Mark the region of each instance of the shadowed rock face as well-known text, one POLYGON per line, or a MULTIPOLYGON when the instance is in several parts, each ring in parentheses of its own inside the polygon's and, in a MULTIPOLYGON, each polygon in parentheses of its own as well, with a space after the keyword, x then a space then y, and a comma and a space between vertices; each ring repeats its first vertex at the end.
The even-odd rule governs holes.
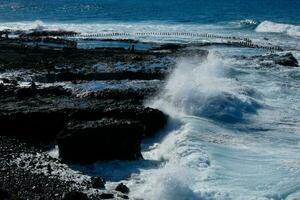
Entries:
POLYGON ((144 130, 143 124, 138 122, 126 120, 105 119, 94 121, 82 121, 70 122, 62 132, 58 135, 57 139, 59 150, 59 154, 62 159, 66 161, 77 162, 86 162, 98 160, 109 160, 113 159, 126 160, 135 160, 142 159, 142 156, 140 152, 140 144, 144 130))
MULTIPOLYGON (((3 86, 0 109, 0 123, 1 131, 0 135, 5 135, 29 141, 38 141, 49 142, 57 140, 61 158, 69 162, 85 162, 99 160, 124 159, 128 160, 141 159, 140 145, 142 137, 148 137, 153 135, 167 124, 167 116, 158 110, 142 106, 140 101, 136 99, 135 95, 129 96, 125 89, 123 94, 120 90, 117 94, 128 98, 124 99, 116 98, 116 94, 110 90, 104 91, 100 95, 92 96, 88 95, 82 98, 75 97, 69 90, 53 86, 40 89, 35 89, 27 95, 20 99, 15 91, 20 89, 13 86, 3 86)), ((27 87, 26 90, 33 90, 27 87)))
POLYGON ((88 196, 85 194, 80 192, 72 191, 73 192, 69 192, 65 193, 65 194, 62 199, 63 200, 89 200, 88 196))
POLYGON ((298 67, 298 62, 294 56, 293 57, 292 53, 287 53, 287 54, 279 56, 274 58, 275 63, 280 65, 287 66, 291 66, 298 67))
POLYGON ((263 63, 260 64, 270 66, 274 66, 274 64, 280 65, 282 66, 299 67, 297 59, 294 57, 292 53, 288 53, 281 55, 275 54, 254 56, 248 57, 241 57, 241 59, 248 60, 252 60, 254 59, 263 63), (269 61, 266 63, 264 63, 264 61, 269 61))
POLYGON ((23 139, 34 139, 47 140, 55 138, 55 133, 57 133, 61 130, 64 125, 66 118, 66 114, 62 108, 62 110, 58 109, 46 110, 39 109, 31 111, 29 110, 6 113, 1 113, 0 116, 1 135, 9 135, 17 137, 23 139))

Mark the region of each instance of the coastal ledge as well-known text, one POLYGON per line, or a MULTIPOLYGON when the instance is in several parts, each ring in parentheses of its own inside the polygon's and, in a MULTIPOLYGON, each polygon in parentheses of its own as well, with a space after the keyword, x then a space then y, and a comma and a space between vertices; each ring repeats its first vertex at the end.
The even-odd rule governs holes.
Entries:
MULTIPOLYGON (((25 199, 38 199, 42 197, 47 200, 62 199, 69 196, 68 191, 80 192, 88 199, 101 199, 107 197, 119 198, 128 196, 104 188, 92 189, 89 177, 84 176, 86 181, 79 184, 75 178, 83 175, 70 171, 74 174, 66 180, 62 174, 68 174, 70 170, 64 163, 89 163, 100 160, 113 160, 118 159, 131 160, 142 159, 140 144, 143 138, 152 136, 166 125, 168 116, 158 110, 142 106, 143 97, 150 94, 143 92, 137 99, 135 95, 125 96, 129 93, 125 90, 114 91, 110 90, 101 91, 98 95, 89 95, 77 97, 68 90, 60 87, 30 88, 20 88, 9 84, 0 86, 0 111, 0 123, 1 129, 0 140, 1 144, 0 151, 1 162, 0 171, 1 188, 4 189, 3 194, 10 198, 25 199), (59 159, 53 159, 47 153, 54 144, 58 144, 59 159), (85 196, 89 189, 93 190, 92 195, 85 196), (24 92, 20 97, 20 89, 24 92), (118 96, 122 96, 121 100, 118 96)), ((79 192, 74 198, 78 198, 79 192)))
POLYGON ((71 152, 76 148, 83 148, 91 146, 105 146, 108 148, 103 148, 103 154, 98 151, 96 155, 93 150, 85 150, 85 155, 76 157, 78 162, 85 161, 88 156, 92 162, 98 159, 141 159, 140 143, 142 138, 151 136, 165 125, 167 121, 167 116, 158 110, 144 107, 139 99, 135 95, 129 96, 126 90, 120 91, 118 95, 110 90, 106 90, 95 96, 77 97, 62 89, 47 88, 32 90, 32 88, 27 88, 25 93, 20 99, 20 88, 1 86, 4 87, 1 96, 0 117, 1 135, 12 136, 22 139, 33 141, 51 142, 59 138, 58 143, 62 159, 68 160, 65 152, 69 151, 71 152), (134 152, 126 154, 125 148, 135 148, 134 152), (72 128, 71 124, 76 122, 82 126, 77 126, 76 131, 72 128), (104 151, 106 149, 117 152, 114 154, 110 154, 104 151), (75 135, 79 136, 81 140, 71 140, 75 135), (135 138, 130 138, 133 133, 139 136, 135 138), (67 143, 66 137, 75 144, 67 143), (122 142, 123 150, 118 148, 122 142), (94 134, 87 134, 92 131, 94 134), (119 96, 124 96, 121 100, 119 96), (118 153, 125 156, 119 156, 118 153), (100 119, 101 123, 97 123, 100 119), (112 120, 105 120, 107 118, 112 120), (132 156, 134 154, 139 156, 132 156))

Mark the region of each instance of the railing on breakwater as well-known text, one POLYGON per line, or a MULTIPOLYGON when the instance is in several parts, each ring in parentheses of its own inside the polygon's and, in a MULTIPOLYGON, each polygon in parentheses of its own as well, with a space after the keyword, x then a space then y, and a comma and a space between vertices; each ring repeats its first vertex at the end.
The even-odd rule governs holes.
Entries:
POLYGON ((110 39, 118 37, 124 37, 121 39, 127 39, 131 37, 133 38, 151 36, 167 36, 178 37, 178 36, 182 37, 201 38, 206 38, 219 39, 226 40, 221 42, 223 44, 242 47, 252 48, 265 49, 273 52, 277 51, 281 51, 285 50, 282 47, 269 44, 261 44, 253 42, 250 38, 246 38, 231 36, 227 36, 217 35, 206 33, 201 33, 179 32, 137 32, 133 33, 123 32, 115 32, 111 33, 107 33, 87 34, 77 34, 67 35, 66 37, 70 39, 89 39, 87 38, 94 39, 110 39))

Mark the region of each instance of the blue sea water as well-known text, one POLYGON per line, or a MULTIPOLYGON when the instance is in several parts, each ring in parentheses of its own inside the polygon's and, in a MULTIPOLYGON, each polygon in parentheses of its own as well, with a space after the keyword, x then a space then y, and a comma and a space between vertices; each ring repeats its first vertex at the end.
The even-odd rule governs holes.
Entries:
MULTIPOLYGON (((167 81, 161 94, 144 104, 161 109, 172 117, 169 126, 159 134, 158 138, 143 143, 143 154, 146 160, 137 162, 123 162, 97 163, 87 169, 91 172, 105 177, 112 182, 125 181, 131 190, 130 197, 155 200, 160 199, 172 200, 191 199, 296 199, 300 197, 300 69, 295 67, 286 67, 265 63, 258 60, 245 60, 242 56, 263 55, 270 53, 265 50, 227 47, 206 47, 211 52, 205 61, 194 59, 183 59, 177 62, 176 68, 167 81)), ((108 32, 180 32, 203 33, 247 37, 260 44, 278 45, 291 52, 300 62, 300 0, 294 0, 124 0, 120 1, 114 0, 0 0, 0 29, 62 29, 78 31, 84 34, 108 32)), ((208 38, 150 36, 135 38, 141 41, 172 42, 206 42, 208 38)))
POLYGON ((33 21, 38 19, 45 21, 71 21, 75 22, 116 21, 127 22, 156 21, 182 23, 216 23, 225 21, 234 21, 243 19, 270 20, 276 20, 277 22, 294 23, 299 24, 300 19, 299 12, 300 1, 296 0, 230 0, 173 0, 159 0, 155 1, 147 0, 125 0, 121 1, 117 0, 48 0, 1 0, 0 11, 0 21, 33 21))

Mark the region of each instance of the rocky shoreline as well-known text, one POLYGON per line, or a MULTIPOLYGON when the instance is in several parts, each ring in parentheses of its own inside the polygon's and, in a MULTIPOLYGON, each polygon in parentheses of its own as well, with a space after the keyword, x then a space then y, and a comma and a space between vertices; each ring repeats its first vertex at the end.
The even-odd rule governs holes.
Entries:
MULTIPOLYGON (((46 41, 44 37, 59 36, 72 33, 42 32, 26 34, 19 32, 20 37, 16 39, 0 39, 0 46, 0 103, 1 148, 0 193, 0 199, 129 199, 127 192, 131 190, 121 183, 114 188, 106 188, 104 179, 100 177, 91 177, 71 169, 68 165, 89 163, 100 160, 138 160, 143 159, 141 152, 141 143, 143 138, 151 137, 166 125, 168 118, 163 112, 143 106, 144 100, 155 95, 174 66, 176 59, 180 54, 177 46, 175 50, 173 46, 150 50, 129 50, 122 48, 98 48, 94 49, 62 48, 43 45, 28 45, 28 42, 46 41), (100 80, 104 88, 96 89, 86 89, 83 85, 92 83, 100 80), (59 158, 52 158, 48 152, 55 147, 58 148, 59 158), (132 87, 138 80, 143 87, 132 87), (128 87, 124 87, 125 83, 130 83, 128 87), (151 81, 157 82, 154 86, 151 81)), ((48 38, 47 42, 67 44, 67 40, 48 38)))
MULTIPOLYGON (((144 101, 154 96, 159 92, 163 85, 164 81, 174 68, 178 58, 197 56, 204 59, 209 52, 200 48, 189 48, 193 45, 165 44, 158 47, 144 50, 136 50, 121 48, 102 48, 86 49, 40 45, 39 41, 64 45, 70 41, 54 37, 75 34, 74 32, 38 32, 26 33, 19 31, 19 38, 0 38, 0 128, 0 199, 94 199, 128 199, 129 188, 121 183, 114 188, 107 188, 103 177, 90 177, 69 167, 73 164, 86 164, 101 160, 142 160, 141 143, 143 139, 152 137, 168 123, 168 116, 159 110, 144 106, 144 101), (48 152, 54 148, 58 148, 59 157, 52 157, 48 152)), ((297 61, 292 54, 242 58, 249 59, 270 60, 276 64, 286 66, 299 66, 297 61)), ((11 30, 0 34, 11 34, 11 30)))

